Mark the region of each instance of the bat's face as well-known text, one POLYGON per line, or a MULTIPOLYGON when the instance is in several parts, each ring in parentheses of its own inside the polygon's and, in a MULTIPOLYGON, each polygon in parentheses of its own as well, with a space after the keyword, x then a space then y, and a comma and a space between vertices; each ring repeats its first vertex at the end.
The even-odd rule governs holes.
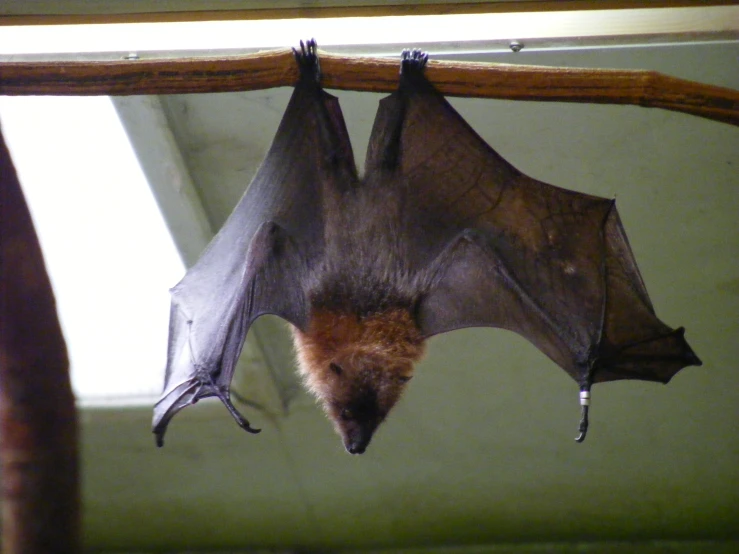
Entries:
POLYGON ((413 369, 411 362, 399 363, 377 356, 350 355, 338 358, 329 363, 327 371, 321 372, 321 377, 313 381, 311 388, 323 405, 324 409, 331 419, 342 438, 346 450, 352 454, 360 454, 364 452, 377 428, 400 398, 406 383, 410 380, 413 369))

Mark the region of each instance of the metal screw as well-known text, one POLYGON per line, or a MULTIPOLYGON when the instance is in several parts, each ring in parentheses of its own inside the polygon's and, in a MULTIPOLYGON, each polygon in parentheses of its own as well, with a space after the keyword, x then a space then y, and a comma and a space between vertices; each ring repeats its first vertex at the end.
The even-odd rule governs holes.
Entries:
POLYGON ((522 42, 516 41, 511 41, 509 45, 509 48, 515 53, 516 53, 522 50, 524 46, 522 42))

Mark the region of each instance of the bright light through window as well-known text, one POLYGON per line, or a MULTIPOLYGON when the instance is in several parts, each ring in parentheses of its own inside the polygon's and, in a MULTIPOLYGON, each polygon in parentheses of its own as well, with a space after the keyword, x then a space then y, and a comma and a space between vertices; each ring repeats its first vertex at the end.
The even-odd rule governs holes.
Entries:
POLYGON ((735 6, 664 8, 663 9, 575 10, 539 12, 330 18, 239 20, 156 23, 35 26, 5 26, 0 34, 0 55, 26 54, 169 50, 196 50, 225 49, 271 48, 296 46, 298 40, 314 37, 322 47, 358 45, 445 43, 539 38, 613 36, 640 34, 669 33, 736 32, 739 7, 735 6))
POLYGON ((73 389, 82 404, 150 402, 161 390, 166 356, 169 291, 185 271, 109 97, 0 97, 0 121, 36 226, 57 301, 57 307, 70 354, 73 389))

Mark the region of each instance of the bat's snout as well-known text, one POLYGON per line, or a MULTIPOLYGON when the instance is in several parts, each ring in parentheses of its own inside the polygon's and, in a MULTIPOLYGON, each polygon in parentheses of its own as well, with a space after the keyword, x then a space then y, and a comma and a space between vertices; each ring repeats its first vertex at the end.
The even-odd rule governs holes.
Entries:
POLYGON ((345 447, 348 453, 353 454, 361 454, 365 452, 367 445, 367 443, 354 442, 352 443, 345 444, 345 447))
POLYGON ((371 428, 356 426, 352 429, 346 430, 348 432, 343 432, 343 441, 346 451, 351 454, 363 454, 366 450, 372 438, 376 425, 371 428))

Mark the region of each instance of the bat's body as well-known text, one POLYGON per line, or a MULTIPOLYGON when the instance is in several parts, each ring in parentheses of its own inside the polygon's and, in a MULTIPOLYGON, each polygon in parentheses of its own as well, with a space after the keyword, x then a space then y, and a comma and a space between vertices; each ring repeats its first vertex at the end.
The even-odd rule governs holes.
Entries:
MULTIPOLYGON (((364 177, 357 176, 351 146, 337 100, 319 88, 317 62, 312 44, 297 56, 302 73, 272 146, 242 201, 198 262, 173 290, 167 377, 163 396, 155 408, 154 429, 160 443, 170 417, 182 408, 206 396, 219 396, 243 428, 254 431, 228 400, 228 390, 243 340, 253 320, 265 313, 277 314, 292 323, 301 374, 334 422, 349 452, 361 453, 401 393, 423 351, 426 337, 469 326, 501 327, 519 332, 570 374, 581 387, 585 417, 590 386, 596 382, 632 378, 666 382, 685 365, 701 364, 678 331, 656 318, 613 201, 561 189, 526 176, 503 159, 476 134, 422 76, 426 57, 417 52, 404 56, 399 91, 381 101, 372 132, 364 177)), ((580 440, 588 423, 584 416, 580 440)))
POLYGON ((398 399, 405 383, 410 379, 414 363, 422 357, 424 338, 416 319, 420 299, 431 283, 424 283, 428 275, 413 249, 415 236, 404 224, 403 211, 408 198, 391 182, 380 181, 372 183, 358 181, 336 194, 326 194, 325 218, 326 257, 320 261, 309 281, 315 285, 307 292, 310 303, 309 320, 304 332, 295 328, 294 335, 300 370, 309 389, 317 396, 343 436, 346 448, 353 453, 363 452, 375 429, 398 399), (368 207, 376 212, 367 213, 368 207))

